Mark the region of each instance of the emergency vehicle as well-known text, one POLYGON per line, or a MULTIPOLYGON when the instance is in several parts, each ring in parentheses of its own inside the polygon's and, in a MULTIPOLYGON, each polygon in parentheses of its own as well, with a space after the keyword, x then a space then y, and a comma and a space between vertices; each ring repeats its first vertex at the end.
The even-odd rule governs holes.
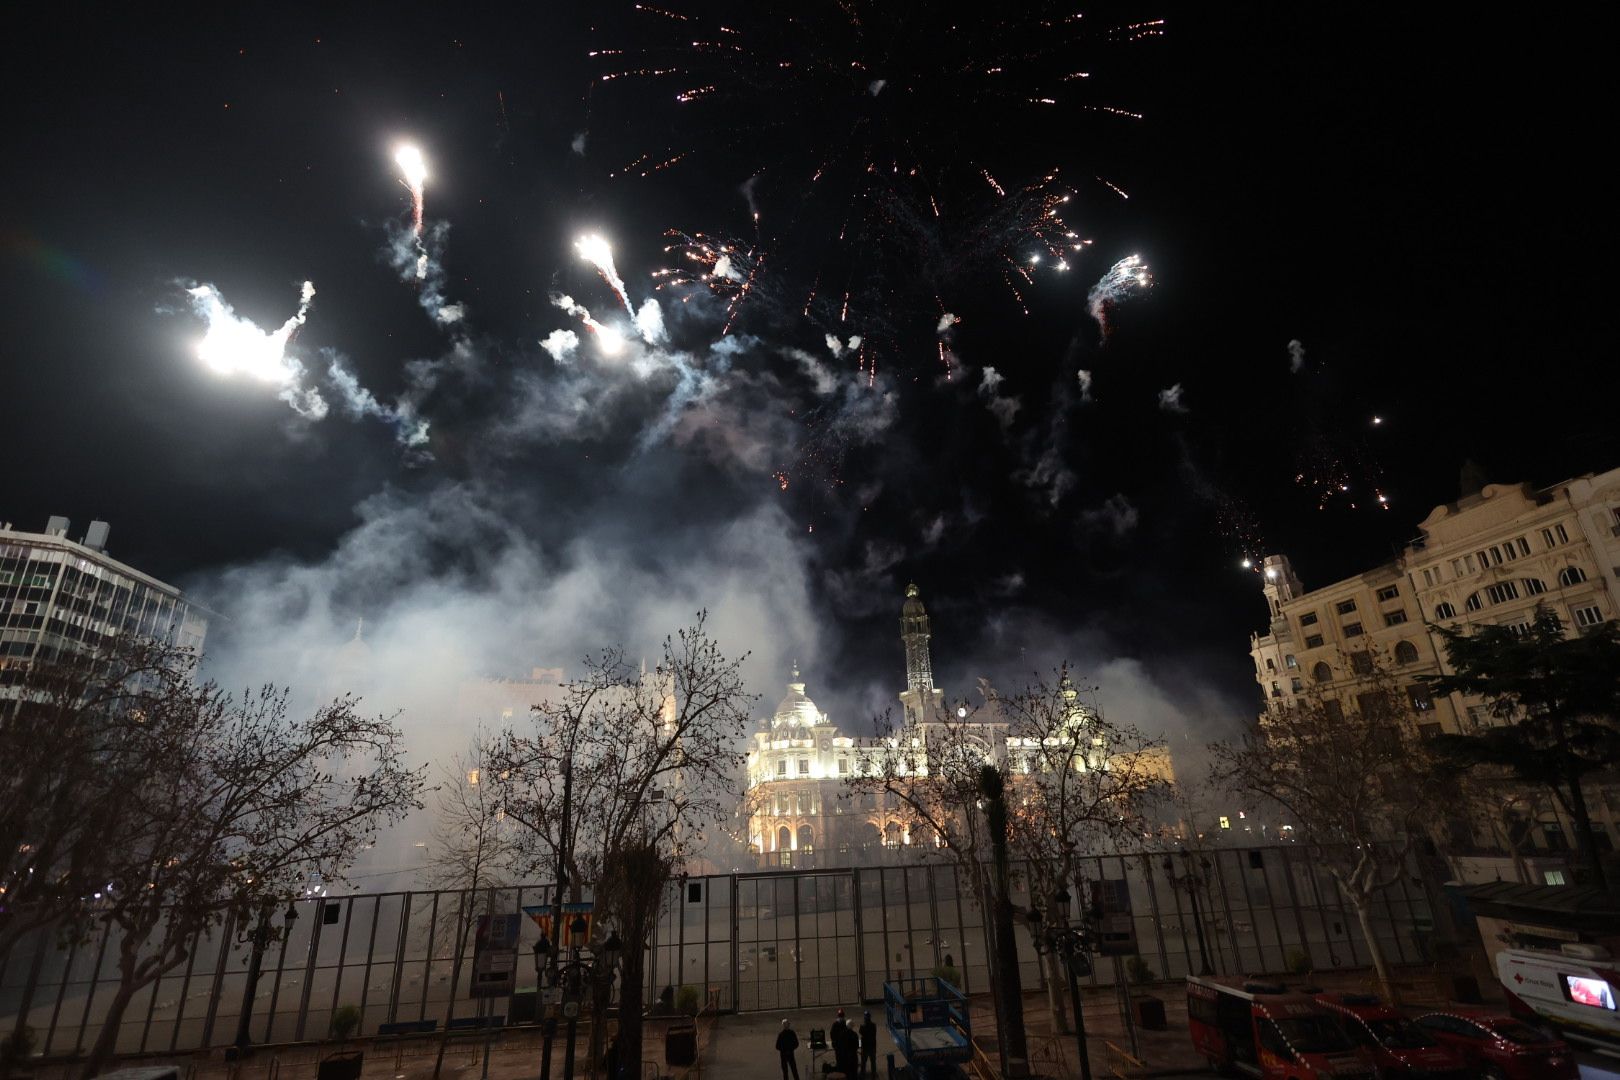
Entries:
POLYGON ((1385 1004, 1375 995, 1349 992, 1330 992, 1316 995, 1316 1000, 1339 1015, 1349 1034, 1367 1051, 1382 1077, 1392 1080, 1470 1080, 1476 1075, 1461 1054, 1424 1029, 1419 1027, 1392 1006, 1385 1004))
POLYGON ((1290 992, 1279 984, 1228 981, 1207 977, 1187 977, 1189 1025, 1194 1046, 1218 1070, 1232 1070, 1265 1080, 1375 1080, 1376 1072, 1369 1055, 1352 1040, 1336 1016, 1306 994, 1290 992))
POLYGON ((1606 1048, 1620 1048, 1620 1011, 1616 1010, 1620 992, 1620 965, 1599 945, 1569 943, 1556 951, 1539 949, 1504 949, 1494 957, 1498 978, 1506 992, 1510 1010, 1516 1017, 1555 1027, 1564 1037, 1606 1048))

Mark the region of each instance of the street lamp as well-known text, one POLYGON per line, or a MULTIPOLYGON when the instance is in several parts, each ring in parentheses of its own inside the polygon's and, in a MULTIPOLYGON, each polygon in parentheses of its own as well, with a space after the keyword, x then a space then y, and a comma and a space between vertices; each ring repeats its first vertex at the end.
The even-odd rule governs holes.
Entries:
POLYGON ((561 968, 561 984, 564 998, 563 1011, 568 1022, 563 1075, 565 1080, 572 1080, 575 1062, 578 1020, 583 989, 600 977, 610 985, 622 951, 622 944, 616 932, 612 930, 591 958, 581 958, 578 953, 585 947, 588 924, 580 914, 569 925, 571 958, 561 968))
MULTIPOLYGON (((1068 974, 1072 1007, 1074 1015, 1081 1080, 1092 1080, 1078 978, 1082 968, 1089 973, 1089 943, 1083 930, 1064 924, 1042 923, 1042 913, 1033 905, 1028 913, 1037 954, 1052 953, 1059 958, 1068 974)), ((1066 914, 1071 896, 1060 885, 1059 892, 1052 897, 1054 908, 1066 914)))
POLYGON ((274 900, 267 900, 260 905, 258 918, 252 929, 236 936, 239 944, 249 944, 251 948, 249 966, 234 1044, 238 1054, 245 1053, 251 1044, 250 1030, 257 986, 262 973, 263 958, 270 945, 284 934, 288 934, 298 917, 295 904, 291 899, 283 916, 283 926, 279 931, 272 926, 274 900))

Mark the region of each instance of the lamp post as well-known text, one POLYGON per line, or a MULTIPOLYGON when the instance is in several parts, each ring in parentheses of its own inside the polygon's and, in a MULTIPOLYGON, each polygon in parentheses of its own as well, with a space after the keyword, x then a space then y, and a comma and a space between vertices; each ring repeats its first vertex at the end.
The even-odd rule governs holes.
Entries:
POLYGON ((283 926, 278 930, 271 925, 275 904, 275 900, 267 899, 261 903, 257 922, 247 933, 238 935, 238 943, 251 945, 249 965, 234 1045, 239 1054, 245 1053, 251 1044, 250 1029, 257 987, 262 971, 263 957, 269 946, 281 936, 289 932, 298 915, 295 905, 291 900, 283 917, 283 926))
MULTIPOLYGON (((1192 871, 1192 852, 1183 852, 1187 865, 1186 871, 1181 875, 1176 875, 1172 856, 1166 855, 1162 864, 1173 888, 1185 887, 1190 897, 1201 964, 1199 976, 1208 976, 1213 973, 1207 948, 1200 905, 1199 893, 1205 882, 1205 875, 1192 871)), ((1210 865, 1207 859, 1200 856, 1200 863, 1204 871, 1208 871, 1210 865)))
MULTIPOLYGON (((1043 923, 1040 910, 1032 906, 1029 914, 1034 942, 1038 953, 1052 953, 1060 959, 1068 975, 1072 1009, 1074 1014, 1081 1080, 1092 1080, 1078 977, 1082 968, 1089 973, 1090 944, 1083 930, 1065 924, 1043 923)), ((1054 905, 1066 914, 1070 897, 1066 890, 1060 888, 1059 892, 1052 898, 1054 905)))
MULTIPOLYGON (((545 1009, 543 989, 547 986, 559 986, 557 965, 562 961, 564 891, 567 885, 567 863, 571 808, 572 780, 571 763, 565 763, 563 769, 564 783, 560 830, 557 846, 556 888, 551 926, 556 939, 555 945, 542 934, 534 947, 537 981, 537 994, 544 1017, 542 1026, 543 1038, 540 1080, 549 1080, 553 1045, 556 1029, 556 1019, 545 1009), (542 965, 551 967, 549 981, 543 978, 542 965)), ((570 1042, 569 1062, 571 1067, 573 1046, 570 1042)))
POLYGON ((572 1080, 575 1065, 578 1019, 585 988, 596 978, 603 977, 610 982, 618 962, 622 946, 616 932, 611 932, 592 958, 582 958, 580 954, 586 943, 588 924, 582 916, 576 916, 568 928, 571 958, 561 968, 564 1014, 567 1019, 566 1045, 562 1080, 572 1080))

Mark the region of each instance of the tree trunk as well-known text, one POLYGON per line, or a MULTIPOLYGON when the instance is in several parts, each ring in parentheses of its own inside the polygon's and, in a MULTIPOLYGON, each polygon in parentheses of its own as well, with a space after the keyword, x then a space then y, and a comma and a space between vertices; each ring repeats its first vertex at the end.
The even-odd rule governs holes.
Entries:
POLYGON ((1067 980, 1061 963, 1055 954, 1049 952, 1044 958, 1047 975, 1046 980, 1049 1006, 1053 1020, 1054 1031, 1059 1034, 1069 1034, 1071 1031, 1064 988, 1067 980))
MULTIPOLYGON (((623 1076, 633 1078, 640 1077, 643 1052, 643 1030, 644 954, 641 942, 626 947, 623 957, 619 1007, 619 1029, 616 1059, 623 1076)), ((616 1076, 607 1080, 619 1080, 616 1076)))
POLYGON ((1579 775, 1571 775, 1568 780, 1569 792, 1569 808, 1572 816, 1578 851, 1581 861, 1585 863, 1590 875, 1590 884, 1605 892, 1608 888, 1602 862, 1595 844, 1589 810, 1586 802, 1579 775))
POLYGON ((1394 1003, 1393 989, 1385 956, 1381 945, 1376 937, 1372 923, 1372 909, 1371 896, 1365 896, 1345 890, 1348 899, 1358 918, 1380 987, 1381 995, 1387 1003, 1394 1003))
POLYGON ((123 1015, 134 995, 146 982, 121 981, 114 994, 95 1042, 90 1050, 81 1074, 81 1080, 88 1080, 99 1075, 110 1058, 115 1054, 123 1015))

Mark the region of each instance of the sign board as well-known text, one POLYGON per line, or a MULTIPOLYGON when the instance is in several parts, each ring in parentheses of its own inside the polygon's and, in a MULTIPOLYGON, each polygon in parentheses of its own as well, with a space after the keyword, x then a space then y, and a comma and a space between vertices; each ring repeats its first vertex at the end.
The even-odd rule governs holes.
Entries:
POLYGON ((469 990, 470 996, 475 998, 509 996, 515 991, 518 949, 521 927, 521 916, 517 914, 480 915, 476 926, 475 947, 469 990))
POLYGON ((1091 882, 1092 898, 1091 910, 1096 914, 1095 952, 1102 956, 1116 956, 1133 955, 1139 952, 1128 882, 1124 879, 1107 879, 1091 882))

